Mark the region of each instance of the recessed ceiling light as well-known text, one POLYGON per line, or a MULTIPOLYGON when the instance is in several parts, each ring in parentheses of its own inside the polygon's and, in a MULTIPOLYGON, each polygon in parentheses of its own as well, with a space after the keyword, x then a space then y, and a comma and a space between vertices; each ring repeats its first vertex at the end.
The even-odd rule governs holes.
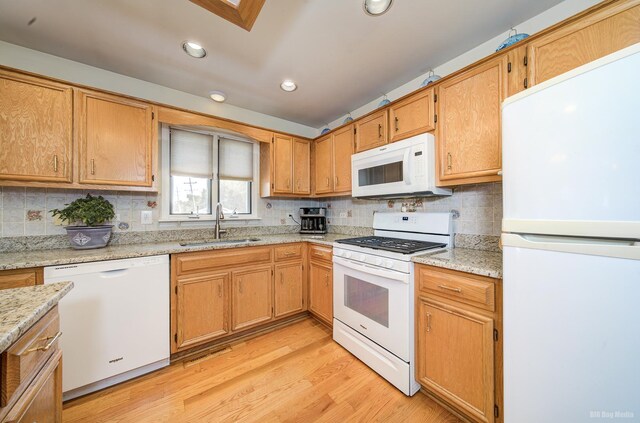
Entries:
POLYGON ((363 5, 364 10, 368 15, 373 16, 379 16, 383 14, 388 11, 392 4, 393 0, 364 0, 363 5))
POLYGON ((206 50, 199 44, 195 42, 191 41, 185 41, 182 45, 183 49, 185 53, 192 57, 197 58, 202 58, 206 56, 206 50))
POLYGON ((285 79, 280 85, 283 90, 289 92, 295 91, 297 88, 297 86, 295 82, 289 79, 285 79))
POLYGON ((208 95, 212 98, 211 99, 217 102, 224 102, 226 99, 226 94, 220 91, 211 91, 208 95))

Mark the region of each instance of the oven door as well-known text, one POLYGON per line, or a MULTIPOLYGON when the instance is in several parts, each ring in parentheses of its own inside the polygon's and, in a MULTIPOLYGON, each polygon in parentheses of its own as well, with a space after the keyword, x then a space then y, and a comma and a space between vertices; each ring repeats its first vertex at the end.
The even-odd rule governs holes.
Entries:
POLYGON ((406 362, 410 362, 410 335, 411 329, 410 320, 412 316, 413 304, 411 300, 411 275, 395 271, 380 268, 334 256, 333 262, 334 288, 334 317, 389 351, 406 362))

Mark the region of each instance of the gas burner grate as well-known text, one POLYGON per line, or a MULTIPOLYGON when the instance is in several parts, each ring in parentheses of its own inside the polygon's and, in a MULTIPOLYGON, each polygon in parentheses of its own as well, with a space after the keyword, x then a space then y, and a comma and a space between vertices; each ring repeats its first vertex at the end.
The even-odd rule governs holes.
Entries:
POLYGON ((438 248, 446 247, 446 243, 440 243, 424 241, 411 240, 396 238, 373 236, 361 237, 338 240, 337 242, 340 243, 359 246, 373 249, 382 250, 407 254, 438 248))

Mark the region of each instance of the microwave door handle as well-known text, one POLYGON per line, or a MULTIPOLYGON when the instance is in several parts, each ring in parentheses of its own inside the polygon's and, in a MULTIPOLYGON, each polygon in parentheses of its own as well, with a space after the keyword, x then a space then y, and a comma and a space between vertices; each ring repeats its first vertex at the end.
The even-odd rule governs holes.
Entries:
POLYGON ((411 183, 411 165, 410 156, 412 152, 412 149, 406 149, 404 154, 403 161, 403 179, 406 185, 410 185, 411 183))

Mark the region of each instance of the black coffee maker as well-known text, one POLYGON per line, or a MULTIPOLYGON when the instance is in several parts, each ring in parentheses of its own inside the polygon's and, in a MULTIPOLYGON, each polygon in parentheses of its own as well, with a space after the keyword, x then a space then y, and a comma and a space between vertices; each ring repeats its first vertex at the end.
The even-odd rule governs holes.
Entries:
POLYGON ((326 215, 326 208, 300 208, 300 217, 301 221, 300 223, 301 227, 300 232, 302 234, 324 234, 327 232, 326 215))

